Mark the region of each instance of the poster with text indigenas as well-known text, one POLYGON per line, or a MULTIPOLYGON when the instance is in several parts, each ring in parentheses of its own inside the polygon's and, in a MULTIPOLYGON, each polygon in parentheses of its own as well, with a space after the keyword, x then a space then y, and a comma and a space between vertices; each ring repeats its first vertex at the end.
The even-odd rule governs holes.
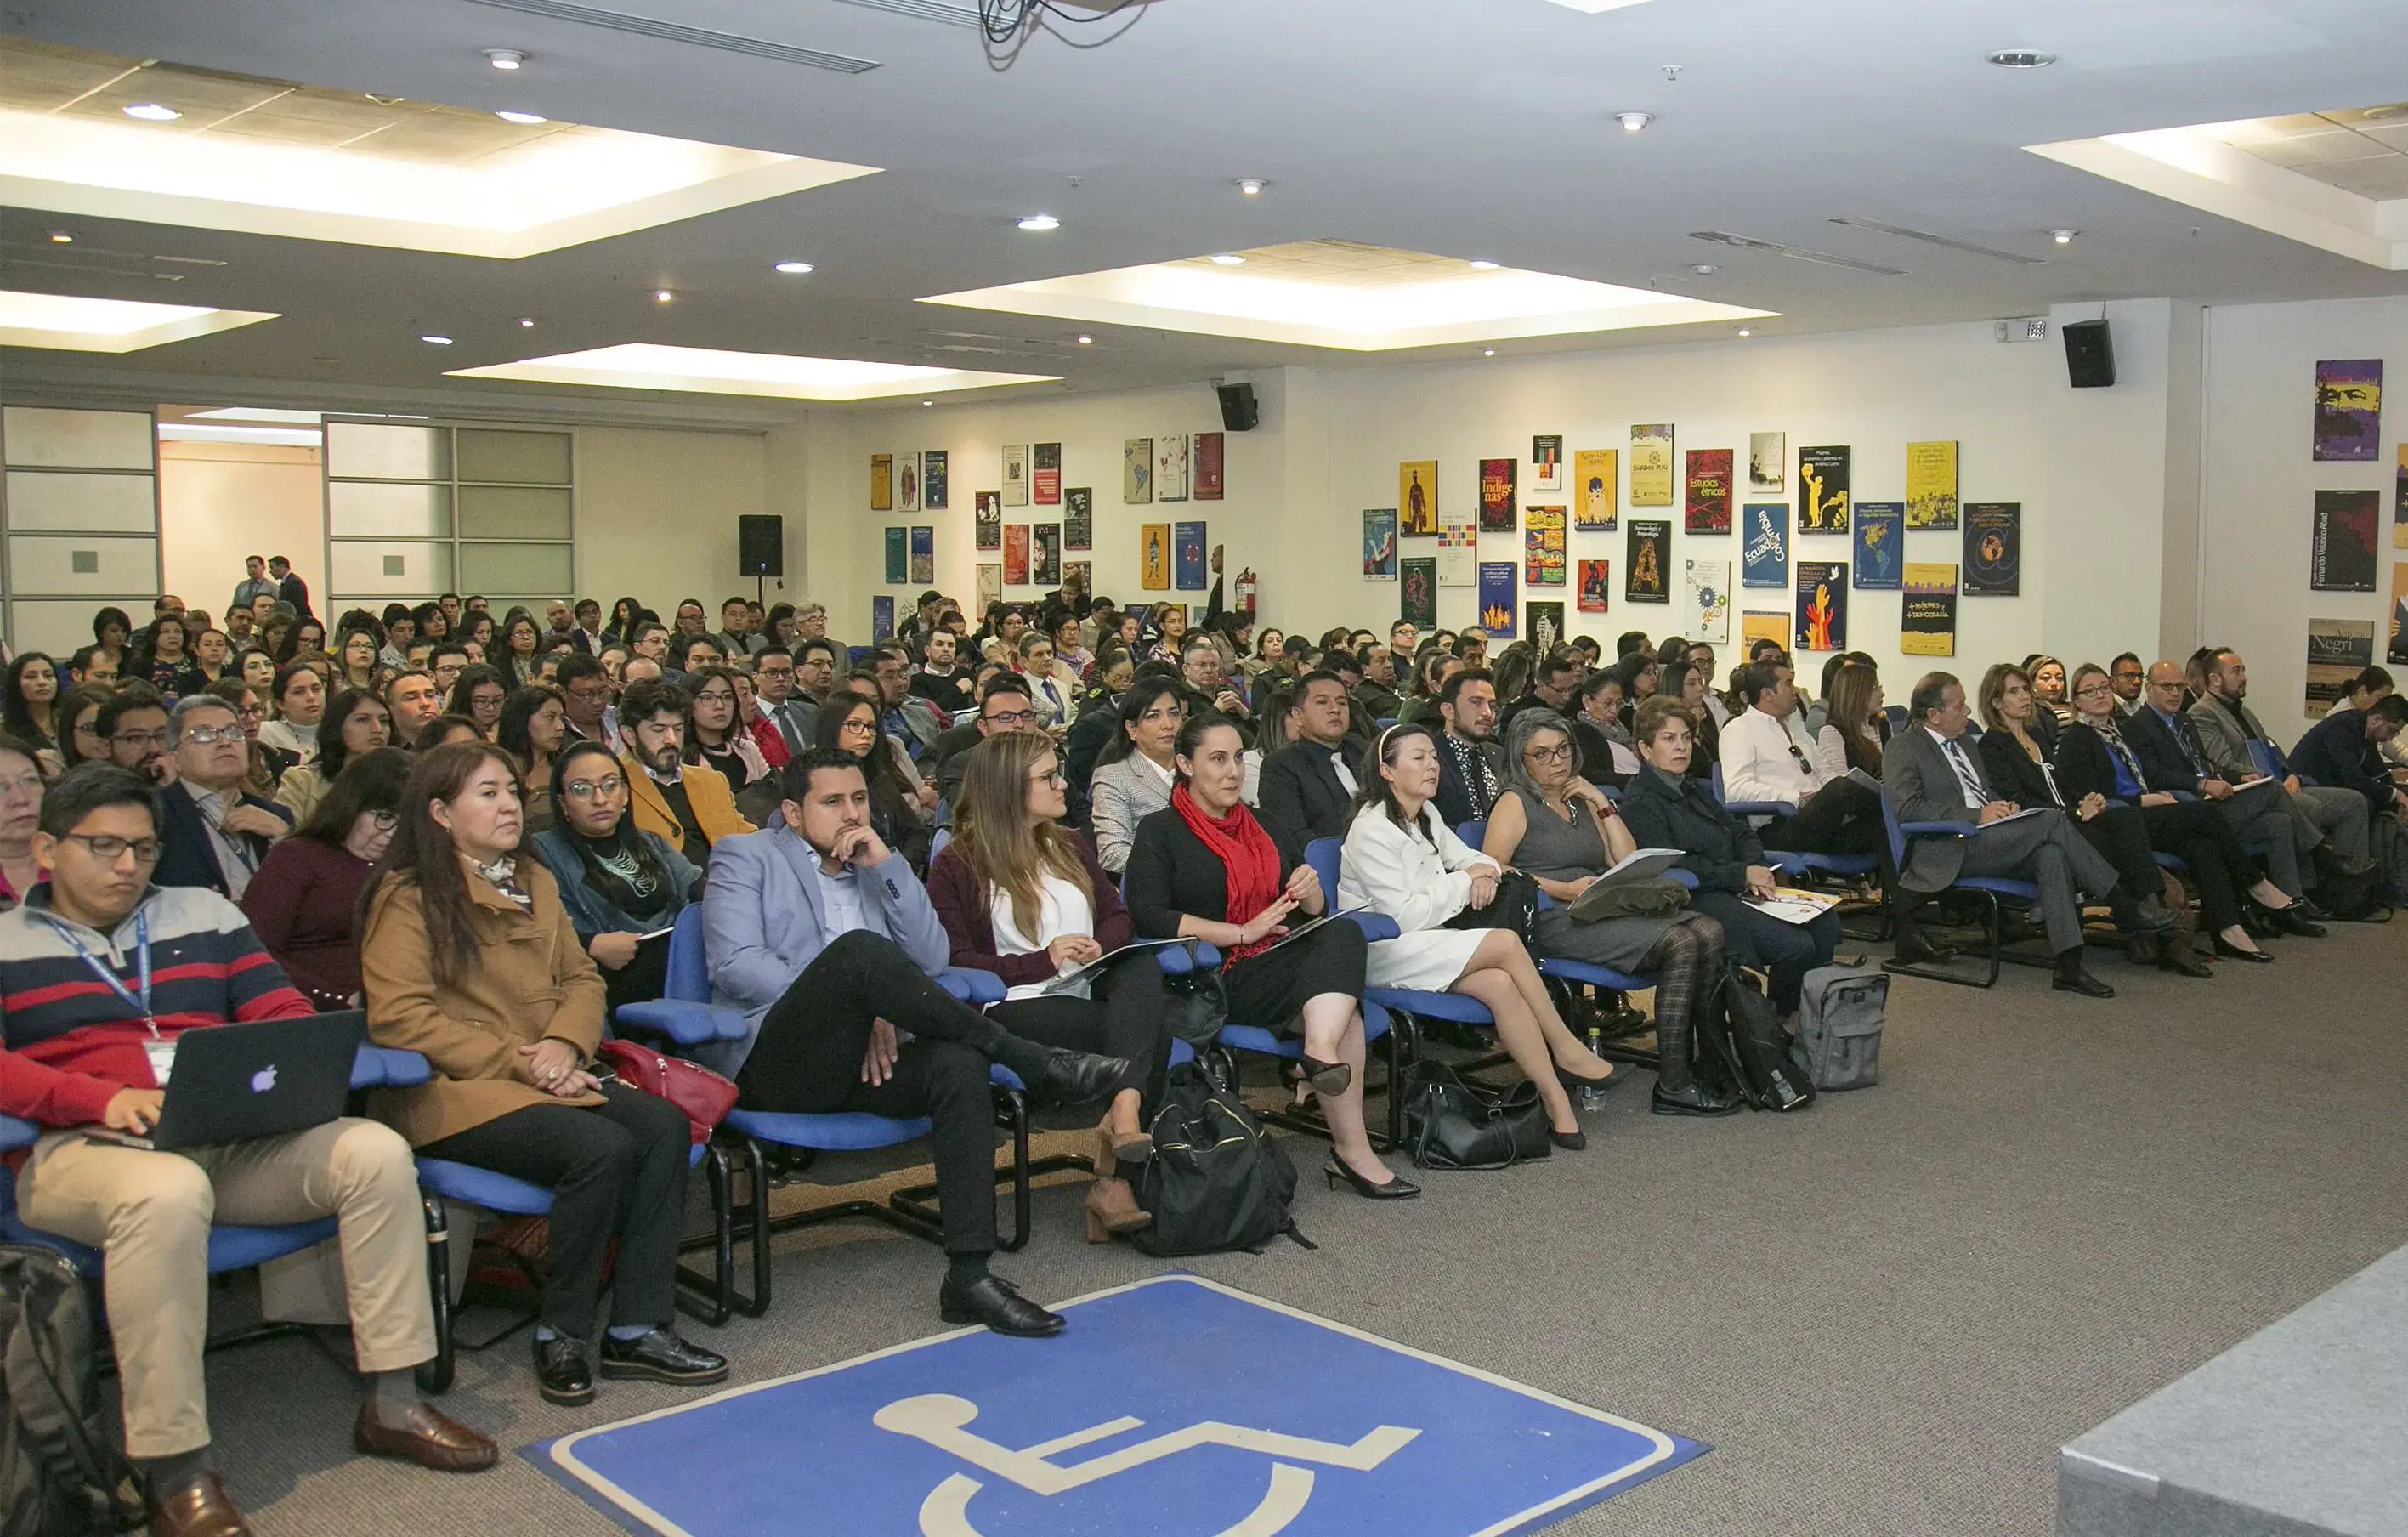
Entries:
POLYGON ((1512 533, 1515 527, 1517 460, 1509 458, 1491 458, 1480 460, 1479 504, 1479 529, 1485 533, 1512 533))

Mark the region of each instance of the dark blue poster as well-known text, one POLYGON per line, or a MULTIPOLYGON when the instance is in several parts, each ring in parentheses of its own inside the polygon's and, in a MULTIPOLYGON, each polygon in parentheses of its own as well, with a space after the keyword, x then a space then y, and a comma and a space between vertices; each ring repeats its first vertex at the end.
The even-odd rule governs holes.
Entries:
POLYGON ((1204 590, 1208 584, 1206 567, 1206 524, 1203 521, 1177 522, 1173 526, 1173 540, 1175 559, 1175 586, 1182 590, 1204 590))
POLYGON ((2019 596, 2020 534, 2020 503, 1966 504, 1961 512, 1964 545, 1964 567, 1961 586, 1964 596, 2019 596))
POLYGON ((1902 563, 1900 550, 1904 519, 1904 503, 1857 502, 1854 508, 1855 586, 1860 590, 1900 590, 1902 579, 1902 563))
POLYGON ((1508 639, 1513 638, 1516 622, 1516 585, 1518 567, 1514 562, 1480 562, 1478 569, 1479 613, 1481 625, 1492 639, 1508 639))
POLYGON ((1742 588, 1788 588, 1788 536, 1790 507, 1785 503, 1748 504, 1742 509, 1742 588))

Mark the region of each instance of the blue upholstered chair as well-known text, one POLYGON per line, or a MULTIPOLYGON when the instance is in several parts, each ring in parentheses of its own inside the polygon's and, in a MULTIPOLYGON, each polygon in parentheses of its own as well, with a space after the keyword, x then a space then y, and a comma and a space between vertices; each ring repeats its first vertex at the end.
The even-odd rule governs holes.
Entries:
MULTIPOLYGON (((1569 1007, 1579 986, 1590 986, 1621 998, 1632 991, 1651 989, 1657 985, 1656 978, 1589 962, 1563 958, 1533 956, 1569 1025, 1575 1013, 1569 1007)), ((1656 1052, 1609 1042, 1605 1054, 1611 1057, 1652 1068, 1658 1062, 1656 1052)), ((1462 823, 1456 835, 1476 849, 1484 841, 1485 821, 1462 823)), ((1552 909, 1556 903, 1542 891, 1539 898, 1541 909, 1552 909)))
MULTIPOLYGON (((1983 900, 1985 975, 1978 979, 1938 965, 1885 960, 1885 971, 1986 989, 1996 984, 2004 962, 2044 967, 2054 964, 2052 958, 2022 955, 2005 950, 2001 931, 2001 898, 2013 900, 2028 908, 2039 901, 2039 888, 2032 883, 1998 876, 1960 876, 1946 890, 1977 894, 1983 900)), ((1977 823, 1957 821, 1900 824, 1891 797, 1885 791, 1881 798, 1885 826, 1895 863, 1902 869, 1907 860, 1907 840, 1912 835, 1943 833, 1965 837, 1978 830, 1977 823)))
MULTIPOLYGON (((1367 987, 1364 998, 1368 1033, 1370 1008, 1376 1007, 1389 1014, 1392 1037, 1388 1052, 1392 1072, 1419 1052, 1418 1021, 1435 1018, 1493 1030, 1495 1020, 1485 1005, 1469 997, 1442 991, 1367 987)), ((1338 907, 1343 840, 1326 837, 1310 842, 1305 851, 1306 860, 1322 883, 1326 903, 1338 907)), ((1394 920, 1366 912, 1366 935, 1374 941, 1399 937, 1394 920)), ((1392 1142, 1402 1141, 1402 1095, 1391 1091, 1389 1127, 1392 1142)), ((1477 1070, 1509 1059, 1501 1052, 1461 1066, 1464 1070, 1477 1070)))

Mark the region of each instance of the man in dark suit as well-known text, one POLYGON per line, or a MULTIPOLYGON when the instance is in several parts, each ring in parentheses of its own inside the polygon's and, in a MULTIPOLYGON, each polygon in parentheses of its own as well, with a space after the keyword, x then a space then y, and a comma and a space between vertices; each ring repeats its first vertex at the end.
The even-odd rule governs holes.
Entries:
POLYGON ((1497 702, 1494 675, 1484 668, 1468 668, 1452 674, 1440 689, 1440 709, 1442 729, 1437 740, 1441 777, 1433 801, 1448 826, 1484 818, 1504 783, 1503 748, 1496 741, 1497 702))
POLYGON ((2352 790, 2365 797, 2373 814, 2408 815, 2408 792, 2390 783, 2378 749, 2397 735, 2408 719, 2408 700, 2394 693, 2376 699, 2364 710, 2334 710, 2301 738, 2290 755, 2295 770, 2322 783, 2352 790))
POLYGON ((1579 668, 1569 651, 1558 647, 1534 660, 1526 692, 1505 707, 1498 724, 1499 735, 1509 729, 1515 717, 1530 709, 1542 709, 1569 717, 1579 668))
POLYGON ((950 806, 958 804, 970 751, 981 739, 1009 731, 1040 729, 1040 716, 1025 679, 1015 672, 1004 668, 992 674, 981 686, 977 718, 940 736, 922 763, 923 771, 934 774, 942 799, 950 806), (947 749, 940 757, 936 754, 939 746, 947 749))
POLYGON ((292 605, 296 615, 309 616, 311 612, 306 583, 294 572, 288 558, 278 554, 268 561, 268 573, 278 585, 277 596, 280 601, 292 605))
MULTIPOLYGON (((2169 661, 2149 668, 2143 705, 2121 718, 2121 733, 2143 768, 2146 790, 2194 795, 2217 804, 2227 823, 2242 840, 2263 849, 2270 880, 2296 904, 2305 894, 2299 856, 2322 840, 2321 830, 2294 821, 2280 786, 2270 783, 2243 788, 2221 777, 2207 758, 2197 722, 2181 707, 2185 684, 2182 671, 2169 661)), ((2297 932, 2307 918, 2296 913, 2286 927, 2297 932)))
POLYGON ((175 779, 159 792, 160 857, 151 878, 160 886, 208 887, 238 902, 273 843, 292 830, 288 809, 243 792, 249 740, 232 705, 213 695, 196 694, 181 699, 167 723, 175 779))
POLYGON ((1300 679, 1295 710, 1296 739, 1263 761, 1258 799, 1260 819, 1290 860, 1300 859, 1306 844, 1320 838, 1341 838, 1346 834, 1353 797, 1358 785, 1347 749, 1357 745, 1348 735, 1349 699, 1341 680, 1328 670, 1314 670, 1300 679))
POLYGON ((1971 831, 1932 830, 1910 835, 1899 879, 1907 892, 1938 893, 1964 876, 2007 877, 2036 884, 2049 943, 2056 959, 2055 988, 2101 998, 2114 996, 2112 988, 2088 972, 2083 964, 2082 892, 2111 902, 2118 927, 2128 932, 2158 932, 2172 926, 2173 917, 2155 897, 2138 903, 2118 889, 2118 874, 2056 808, 2040 808, 2016 817, 2017 805, 1993 796, 1964 737, 1971 716, 1960 682, 1952 674, 1933 671, 1918 681, 1909 699, 1910 726, 1896 735, 1884 754, 1884 784, 1901 824, 1971 824, 1971 831))

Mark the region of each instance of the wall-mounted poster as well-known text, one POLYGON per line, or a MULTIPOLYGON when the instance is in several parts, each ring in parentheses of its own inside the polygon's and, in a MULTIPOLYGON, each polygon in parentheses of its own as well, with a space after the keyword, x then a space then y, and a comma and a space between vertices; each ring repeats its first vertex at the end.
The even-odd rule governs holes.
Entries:
POLYGON ((1000 450, 1002 503, 1009 507, 1026 506, 1029 500, 1029 450, 1026 444, 1004 445, 1000 450))
POLYGON ((1447 515, 1440 524, 1437 559, 1438 580, 1441 587, 1473 587, 1476 583, 1477 526, 1469 512, 1447 515))
POLYGON ((1741 644, 1742 651, 1752 650, 1758 639, 1768 639, 1786 652, 1791 647, 1790 616, 1787 611, 1743 610, 1742 616, 1741 644))
POLYGON ((895 599, 891 595, 880 595, 872 597, 871 638, 873 646, 892 639, 896 628, 895 599))
POLYGON ((1150 438, 1124 439, 1124 503, 1129 505, 1151 504, 1154 500, 1154 444, 1150 438))
POLYGON ((1183 501, 1188 498, 1189 461, 1189 441, 1186 434, 1168 434, 1154 438, 1155 461, 1154 497, 1158 502, 1183 501))
POLYGON ((1911 530, 1955 530, 1958 523, 1958 443, 1954 440, 1908 442, 1905 460, 1906 527, 1911 530))
POLYGON ((1670 555, 1671 525, 1669 520, 1632 520, 1627 524, 1626 559, 1626 600, 1633 602, 1670 603, 1670 555))
POLYGON ((1029 584, 1031 579, 1030 567, 1030 525, 1024 524, 1006 524, 1004 530, 1003 560, 1006 587, 1029 584))
POLYGON ((1074 487, 1064 491, 1064 542, 1067 549, 1083 551, 1093 548, 1093 488, 1074 487))
POLYGON ((1562 435, 1542 435, 1533 437, 1532 461, 1534 467, 1534 480, 1532 489, 1543 492, 1556 492, 1562 489, 1564 438, 1562 435))
POLYGON ((894 458, 892 454, 872 454, 870 461, 870 508, 874 512, 894 510, 894 458))
POLYGON ((1398 471, 1399 537, 1437 536, 1440 530, 1437 492, 1437 462, 1433 461, 1400 462, 1398 471))
POLYGON ((2392 574, 2389 630, 2386 660, 2390 665, 2408 665, 2408 561, 2394 564, 2392 574))
POLYGON ((913 525, 910 533, 910 582, 915 585, 925 586, 935 582, 934 542, 934 528, 930 525, 913 525))
POLYGON ((1716 645, 1727 644, 1731 596, 1729 561, 1691 559, 1684 562, 1684 587, 1690 618, 1686 638, 1716 645))
POLYGON ((2379 492, 2354 490, 2320 490, 2315 494, 2311 588, 2318 591, 2375 592, 2379 492))
POLYGON ((1366 580, 1388 581, 1398 578, 1398 510, 1375 509, 1363 510, 1362 574, 1366 580))
POLYGON ((1966 596, 2019 596, 2021 503, 1968 504, 1961 509, 1963 553, 1962 593, 1966 596))
POLYGON ((897 510, 908 513, 919 511, 920 481, 920 455, 916 452, 907 452, 898 456, 896 477, 896 494, 897 510))
POLYGON ((1567 582, 1566 509, 1561 505, 1531 506, 1525 508, 1526 582, 1533 586, 1561 586, 1567 582))
POLYGON ((1525 635, 1538 654, 1541 655, 1566 640, 1565 606, 1561 600, 1534 601, 1525 603, 1525 635))
POLYGON ((1147 524, 1140 526, 1140 543, 1141 588, 1153 591, 1167 591, 1171 589, 1171 529, 1168 524, 1147 524))
POLYGON ((1847 567, 1845 563, 1799 561, 1796 566, 1796 650, 1828 653, 1845 649, 1847 567))
POLYGON ((1854 539, 1854 584, 1860 590, 1899 590, 1901 584, 1902 566, 1901 548, 1905 516, 1905 504, 1885 502, 1858 502, 1853 510, 1854 539))
POLYGON ((1047 587, 1056 586, 1062 582, 1061 564, 1063 531, 1060 524, 1047 523, 1033 525, 1030 581, 1036 585, 1047 587))
POLYGON ((1684 484, 1684 533, 1706 535, 1727 534, 1731 531, 1732 501, 1733 451, 1727 449, 1687 451, 1684 484))
POLYGON ((1491 458, 1480 460, 1479 528, 1484 533, 1510 533, 1515 530, 1517 461, 1510 458, 1491 458))
POLYGON ((2315 366, 2315 408, 2312 459, 2316 462, 2373 462, 2378 454, 2382 361, 2372 360, 2318 361, 2315 366))
POLYGON ((1909 655, 1953 656, 1957 598, 1957 567, 1952 563, 1905 563, 1903 569, 1900 651, 1909 655))
POLYGON ((1176 587, 1184 590, 1204 590, 1208 585, 1207 571, 1206 524, 1200 520, 1174 524, 1173 546, 1176 587))
POLYGON ((981 491, 974 494, 974 547, 979 550, 999 550, 1002 545, 1001 496, 999 491, 981 491))
POLYGON ((1225 434, 1218 431, 1193 434, 1191 496, 1194 500, 1224 500, 1224 458, 1225 434))
POLYGON ((910 581, 909 565, 908 530, 901 526, 887 526, 884 531, 884 582, 889 584, 900 584, 910 581))
POLYGON ((1633 507, 1669 507, 1674 505, 1673 424, 1634 424, 1631 428, 1629 505, 1633 507))
POLYGON ((1578 576, 1576 604, 1578 610, 1583 612, 1604 613, 1610 611, 1611 577, 1611 559, 1594 559, 1584 558, 1577 563, 1578 576))
POLYGON ((1061 495, 1061 467, 1062 446, 1059 442, 1032 444, 1032 494, 1034 502, 1039 505, 1059 505, 1061 495))
POLYGON ((1743 587, 1785 589, 1788 585, 1788 539, 1789 506, 1785 503, 1746 504, 1742 513, 1742 583, 1743 587))
POLYGON ((1480 626, 1492 639, 1509 639, 1514 635, 1517 569, 1512 562, 1481 562, 1478 568, 1479 586, 1478 610, 1480 626))
POLYGON ((2351 682, 2372 662, 2374 625, 2372 621, 2311 617, 2308 623, 2305 712, 2311 718, 2322 718, 2346 696, 2351 682))
POLYGON ((949 450, 924 451, 923 457, 922 494, 924 510, 931 511, 949 510, 949 450))
POLYGON ((1616 528, 1618 450, 1578 450, 1574 455, 1574 528, 1581 531, 1612 531, 1616 528))
POLYGON ((998 563, 978 563, 975 569, 978 611, 983 614, 989 606, 1001 600, 1002 593, 1002 566, 998 563))
POLYGON ((1437 625, 1437 561, 1433 555, 1401 558, 1399 617, 1426 632, 1437 625))
POLYGON ((1785 432, 1756 432, 1750 435, 1749 483, 1752 490, 1780 490, 1785 483, 1785 432))
POLYGON ((1797 532, 1801 536, 1812 534, 1845 534, 1849 526, 1850 448, 1842 445, 1800 448, 1799 457, 1798 507, 1797 532))

